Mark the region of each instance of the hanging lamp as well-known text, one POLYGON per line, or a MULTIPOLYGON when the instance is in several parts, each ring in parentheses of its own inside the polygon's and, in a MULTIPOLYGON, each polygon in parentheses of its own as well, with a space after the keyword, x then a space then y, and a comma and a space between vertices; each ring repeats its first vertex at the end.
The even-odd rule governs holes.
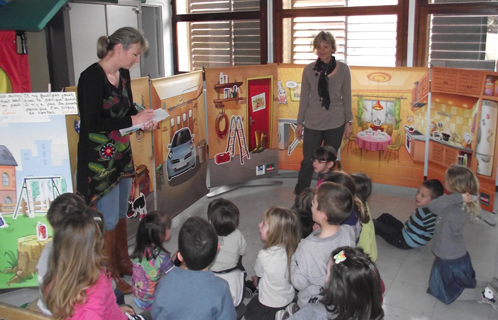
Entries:
POLYGON ((383 106, 381 105, 379 100, 378 99, 376 103, 372 108, 377 111, 383 110, 383 106))

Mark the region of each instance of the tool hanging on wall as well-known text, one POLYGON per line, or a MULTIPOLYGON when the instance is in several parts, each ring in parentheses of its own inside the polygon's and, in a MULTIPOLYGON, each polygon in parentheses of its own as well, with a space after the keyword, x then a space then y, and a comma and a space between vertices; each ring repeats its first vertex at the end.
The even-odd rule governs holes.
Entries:
POLYGON ((240 162, 243 166, 244 162, 244 157, 250 160, 250 154, 247 145, 241 116, 231 116, 227 144, 225 152, 216 154, 214 159, 216 164, 221 164, 229 162, 234 155, 235 141, 239 142, 238 143, 240 154, 240 162))
MULTIPOLYGON (((287 154, 288 154, 289 157, 293 151, 297 146, 299 144, 300 140, 296 137, 290 145, 289 145, 287 154)), ((295 124, 291 123, 290 126, 291 129, 295 132, 297 128, 297 126, 295 124)), ((304 136, 304 131, 303 134, 304 136)))
POLYGON ((225 138, 228 131, 228 118, 223 109, 222 108, 220 112, 216 118, 215 123, 215 127, 216 133, 219 139, 223 139, 225 138), (220 123, 222 122, 224 123, 224 127, 222 131, 220 128, 220 123))

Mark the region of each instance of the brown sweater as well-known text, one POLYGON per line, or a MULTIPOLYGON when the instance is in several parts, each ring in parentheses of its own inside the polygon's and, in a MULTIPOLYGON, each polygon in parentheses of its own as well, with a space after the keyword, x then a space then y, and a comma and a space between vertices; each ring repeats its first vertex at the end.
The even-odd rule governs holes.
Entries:
POLYGON ((352 111, 351 76, 349 67, 344 63, 337 61, 337 68, 328 76, 329 92, 331 104, 328 110, 321 107, 320 98, 318 94, 318 83, 319 77, 313 69, 315 62, 308 65, 304 68, 302 76, 300 104, 297 123, 305 126, 306 128, 316 130, 327 130, 337 128, 353 118, 352 111))

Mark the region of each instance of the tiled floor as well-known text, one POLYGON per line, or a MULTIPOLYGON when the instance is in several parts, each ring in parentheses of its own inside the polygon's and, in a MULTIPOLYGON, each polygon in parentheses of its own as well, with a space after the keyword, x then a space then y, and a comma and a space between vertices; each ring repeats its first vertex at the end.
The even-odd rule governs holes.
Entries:
MULTIPOLYGON (((488 305, 482 305, 472 302, 456 302, 448 306, 441 303, 426 292, 433 256, 429 246, 408 251, 402 250, 389 246, 382 238, 377 237, 378 250, 379 254, 377 264, 386 287, 384 298, 385 319, 414 319, 421 320, 470 319, 474 320, 489 319, 498 319, 498 312, 488 305)), ((277 178, 273 179, 283 181, 282 186, 241 188, 222 195, 221 196, 234 202, 241 211, 240 229, 247 239, 247 253, 242 259, 249 276, 254 274, 253 269, 257 253, 262 247, 257 226, 265 209, 273 205, 291 207, 294 197, 292 193, 296 178, 277 178)), ((493 227, 481 221, 466 223, 465 232, 468 250, 471 256, 478 280, 487 281, 498 274, 498 227, 493 227)), ((416 189, 374 184, 373 193, 368 204, 374 218, 385 212, 391 213, 404 222, 413 212, 416 189)), ((173 219, 172 239, 165 246, 172 252, 177 251, 177 236, 182 223, 190 216, 206 216, 207 205, 212 199, 204 197, 173 219)), ((20 305, 38 298, 38 290, 33 288, 7 292, 0 292, 0 301, 16 305, 20 305)), ((133 305, 131 296, 127 296, 126 301, 133 305)))

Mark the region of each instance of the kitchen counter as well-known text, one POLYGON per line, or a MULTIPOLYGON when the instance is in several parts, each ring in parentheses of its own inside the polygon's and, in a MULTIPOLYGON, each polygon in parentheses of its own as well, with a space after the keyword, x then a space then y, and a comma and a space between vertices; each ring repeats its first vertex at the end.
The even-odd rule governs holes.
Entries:
POLYGON ((452 141, 447 141, 437 140, 432 137, 430 137, 430 141, 433 141, 440 144, 454 148, 459 150, 464 151, 468 153, 473 153, 473 150, 469 148, 463 147, 463 146, 460 142, 452 141))

